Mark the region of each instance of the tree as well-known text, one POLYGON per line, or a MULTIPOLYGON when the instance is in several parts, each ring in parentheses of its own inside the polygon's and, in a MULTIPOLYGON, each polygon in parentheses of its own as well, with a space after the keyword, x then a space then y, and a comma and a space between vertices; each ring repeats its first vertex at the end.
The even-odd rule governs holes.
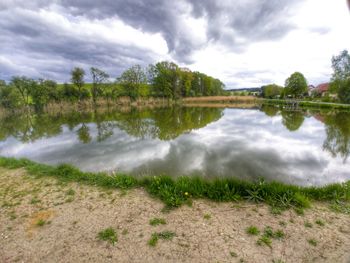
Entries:
POLYGON ((90 70, 93 82, 92 85, 92 89, 91 91, 94 104, 96 104, 96 101, 98 97, 102 95, 102 85, 106 82, 109 77, 109 75, 103 71, 97 68, 91 67, 90 70))
POLYGON ((346 103, 350 103, 350 56, 347 50, 343 50, 338 56, 333 56, 332 59, 332 67, 334 71, 333 74, 330 86, 330 90, 335 93, 337 93, 339 98, 341 102, 346 103))
POLYGON ((21 97, 22 103, 24 105, 28 106, 30 103, 30 96, 34 89, 36 84, 34 80, 28 78, 23 76, 22 77, 16 76, 11 79, 10 86, 11 86, 18 91, 21 97))
POLYGON ((6 85, 5 81, 0 80, 0 103, 2 107, 10 109, 14 109, 20 106, 21 106, 21 96, 19 92, 11 86, 10 85, 6 85))
POLYGON ((71 82, 77 87, 79 94, 79 101, 81 101, 83 94, 82 89, 85 83, 84 80, 85 72, 82 68, 76 67, 71 71, 71 82))
POLYGON ((271 84, 262 87, 262 96, 265 98, 275 98, 281 95, 283 91, 283 87, 279 86, 275 84, 271 84))
POLYGON ((302 73, 298 72, 295 72, 287 79, 285 84, 286 90, 287 95, 291 95, 294 97, 300 97, 307 93, 307 82, 305 78, 302 73))
POLYGON ((135 65, 130 68, 122 73, 122 75, 118 78, 117 79, 117 83, 122 86, 123 91, 123 95, 130 96, 133 100, 134 99, 139 96, 143 97, 148 95, 149 93, 149 89, 147 83, 147 76, 145 72, 140 65, 135 65))

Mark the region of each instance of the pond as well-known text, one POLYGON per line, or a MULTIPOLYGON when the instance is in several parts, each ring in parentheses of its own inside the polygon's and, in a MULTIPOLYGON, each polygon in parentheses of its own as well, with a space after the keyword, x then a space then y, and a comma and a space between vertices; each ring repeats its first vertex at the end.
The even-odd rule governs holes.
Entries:
POLYGON ((208 178, 219 177, 234 177, 246 180, 256 180, 263 178, 268 181, 274 180, 290 184, 308 186, 312 185, 317 186, 350 180, 350 164, 348 160, 350 149, 350 113, 344 112, 299 109, 295 110, 288 110, 278 107, 262 105, 251 109, 204 107, 166 107, 149 109, 124 108, 120 110, 107 110, 83 113, 76 112, 51 114, 26 114, 2 117, 0 121, 0 156, 22 157, 48 164, 69 163, 85 171, 123 172, 137 176, 166 174, 171 176, 196 175, 208 178))

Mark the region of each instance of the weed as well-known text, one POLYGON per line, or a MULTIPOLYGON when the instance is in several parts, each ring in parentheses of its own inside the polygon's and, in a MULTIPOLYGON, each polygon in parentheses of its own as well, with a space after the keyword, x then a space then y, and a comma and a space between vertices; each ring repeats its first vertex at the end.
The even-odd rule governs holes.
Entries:
POLYGON ((285 233, 281 230, 277 230, 274 234, 274 237, 278 239, 283 239, 285 237, 285 233))
POLYGON ((30 204, 36 204, 41 202, 42 201, 37 198, 38 197, 33 197, 30 202, 30 204))
POLYGON ((209 214, 205 214, 203 217, 204 219, 209 220, 211 217, 211 215, 209 214))
POLYGON ((118 240, 117 235, 117 234, 114 229, 110 227, 110 228, 105 229, 98 233, 98 239, 103 240, 101 241, 106 241, 114 245, 118 240))
POLYGON ((308 243, 313 246, 317 246, 318 242, 314 239, 310 239, 309 238, 308 243))
POLYGON ((42 219, 39 219, 36 223, 37 226, 41 227, 45 225, 46 223, 46 221, 42 219))
POLYGON ((173 232, 169 231, 162 231, 164 232, 153 233, 150 240, 148 242, 149 245, 155 247, 158 242, 159 239, 166 240, 171 240, 177 235, 173 232))
POLYGON ((154 218, 150 220, 149 223, 150 225, 155 226, 160 225, 164 225, 166 224, 166 220, 162 218, 154 218))
POLYGON ((230 252, 231 257, 238 257, 237 253, 233 251, 230 252))
POLYGON ((313 227, 312 223, 311 223, 307 221, 305 221, 304 224, 305 227, 308 228, 312 228, 313 227))
POLYGON ((284 221, 279 221, 279 225, 283 227, 284 227, 288 224, 284 221))
POLYGON ((299 207, 295 207, 297 208, 294 208, 294 212, 295 211, 297 215, 303 216, 304 214, 304 209, 299 207))
POLYGON ((258 228, 254 226, 251 226, 247 228, 246 231, 249 235, 259 235, 260 232, 258 228))
POLYGON ((75 195, 75 191, 71 188, 70 189, 66 191, 66 195, 73 196, 75 195))
POLYGON ((272 242, 271 238, 265 235, 263 235, 258 239, 257 244, 260 246, 265 245, 271 248, 272 246, 271 247, 272 242))
POLYGON ((315 221, 316 224, 320 226, 325 226, 325 225, 324 221, 323 221, 319 219, 315 221))
POLYGON ((129 233, 127 229, 123 229, 122 234, 123 235, 127 235, 129 233))

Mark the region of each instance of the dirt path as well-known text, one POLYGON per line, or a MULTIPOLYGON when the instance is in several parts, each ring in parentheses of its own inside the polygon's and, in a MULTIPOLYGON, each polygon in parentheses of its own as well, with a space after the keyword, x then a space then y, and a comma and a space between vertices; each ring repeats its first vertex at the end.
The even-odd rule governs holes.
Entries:
POLYGON ((126 192, 119 190, 105 190, 94 187, 63 183, 47 178, 34 178, 25 174, 23 170, 8 170, 0 168, 0 262, 176 262, 330 262, 350 262, 350 215, 332 213, 325 204, 316 204, 302 216, 298 215, 293 211, 286 211, 281 215, 273 215, 267 206, 244 202, 230 203, 216 203, 203 200, 194 201, 192 207, 186 206, 167 212, 162 211, 163 205, 160 201, 152 199, 142 188, 126 192), (97 237, 99 232, 110 227, 114 228, 119 239, 114 245, 97 237), (166 240, 160 238, 155 246, 150 246, 149 241, 153 233, 159 233, 165 231, 176 234, 172 239, 166 240), (269 243, 262 233, 267 226, 271 227, 274 234, 267 238, 272 242, 270 246, 262 243, 258 246, 257 241, 261 238, 269 243), (166 224, 153 226, 149 224, 152 218, 165 219, 166 224), (257 235, 249 235, 246 229, 251 226, 256 226, 261 232, 257 235))

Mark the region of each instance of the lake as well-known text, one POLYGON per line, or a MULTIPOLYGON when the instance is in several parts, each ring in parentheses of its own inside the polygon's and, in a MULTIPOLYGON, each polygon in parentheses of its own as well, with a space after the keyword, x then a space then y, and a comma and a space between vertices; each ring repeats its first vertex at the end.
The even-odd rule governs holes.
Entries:
POLYGON ((124 108, 117 110, 107 110, 83 113, 76 112, 53 114, 25 114, 1 117, 0 132, 0 156, 24 157, 39 162, 49 164, 70 163, 85 171, 123 172, 137 176, 166 174, 171 176, 196 175, 208 178, 219 177, 234 177, 246 180, 256 180, 263 178, 268 181, 274 180, 290 184, 306 186, 317 186, 350 180, 350 164, 348 159, 350 151, 350 113, 337 111, 327 111, 299 109, 287 110, 279 107, 262 105, 252 109, 206 107, 168 107, 148 109, 124 108))

